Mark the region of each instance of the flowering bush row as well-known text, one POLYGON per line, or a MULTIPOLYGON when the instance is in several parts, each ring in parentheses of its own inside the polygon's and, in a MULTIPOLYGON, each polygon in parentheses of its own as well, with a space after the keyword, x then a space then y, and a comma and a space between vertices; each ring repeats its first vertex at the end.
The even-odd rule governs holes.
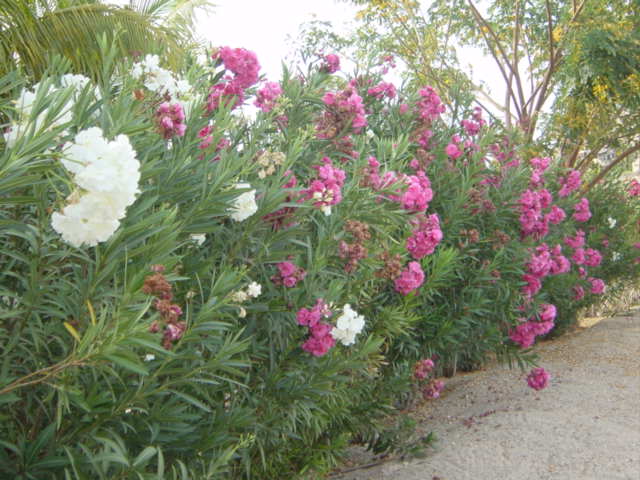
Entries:
MULTIPOLYGON (((312 468, 322 472, 334 465, 348 441, 360 441, 377 450, 387 448, 383 417, 397 409, 403 396, 446 402, 445 374, 479 365, 489 356, 534 367, 538 360, 527 348, 559 324, 570 324, 579 308, 597 300, 607 287, 637 277, 635 243, 638 186, 629 191, 614 182, 583 198, 580 175, 545 157, 524 158, 508 135, 487 123, 479 110, 448 112, 433 87, 402 91, 384 78, 390 59, 354 79, 341 72, 339 57, 329 53, 295 76, 287 70, 279 84, 260 77, 258 58, 246 49, 222 47, 181 75, 161 68, 162 59, 149 55, 129 65, 104 65, 112 69, 110 82, 94 86, 88 78, 71 82, 54 65, 48 79, 28 88, 14 75, 0 82, 1 110, 6 119, 0 192, 6 201, 0 209, 3 281, 1 337, 6 367, 0 375, 0 401, 5 405, 0 462, 4 474, 61 478, 135 478, 153 473, 172 478, 292 478, 312 468), (242 109, 253 103, 256 118, 248 120, 242 109)), ((548 385, 550 374, 537 365, 523 382, 538 390, 548 385)))

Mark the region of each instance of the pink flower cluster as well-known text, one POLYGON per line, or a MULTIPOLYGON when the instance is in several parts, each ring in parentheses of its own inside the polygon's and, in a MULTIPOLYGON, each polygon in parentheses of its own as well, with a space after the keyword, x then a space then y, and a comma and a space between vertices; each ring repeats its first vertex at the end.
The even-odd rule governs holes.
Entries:
POLYGON ((552 330, 555 324, 554 321, 556 317, 557 313, 556 307, 552 304, 542 304, 541 309, 538 315, 539 321, 531 319, 518 325, 509 332, 509 338, 523 348, 527 348, 533 345, 537 336, 545 335, 552 330))
POLYGON ((299 325, 308 327, 310 335, 302 345, 302 349, 317 357, 325 355, 335 344, 335 340, 331 333, 332 325, 322 321, 323 318, 329 318, 332 314, 328 306, 323 299, 317 299, 316 304, 311 309, 303 308, 297 312, 296 318, 299 325))
POLYGON ((418 260, 433 253, 436 247, 443 238, 443 234, 440 228, 439 216, 435 213, 428 216, 421 215, 411 220, 412 223, 415 227, 411 235, 407 240, 406 247, 414 259, 418 260))
POLYGON ((284 285, 285 287, 292 288, 296 286, 298 282, 302 281, 306 275, 306 271, 300 267, 289 261, 285 261, 277 264, 278 272, 277 274, 271 277, 271 281, 277 286, 284 285))
POLYGON ((182 107, 179 103, 172 104, 167 102, 163 102, 159 106, 156 112, 156 121, 160 132, 165 139, 169 139, 175 136, 181 137, 184 136, 186 130, 185 117, 182 107))
POLYGON ((258 90, 256 94, 257 98, 254 104, 264 112, 267 113, 271 111, 275 107, 277 98, 282 94, 282 89, 279 83, 275 82, 266 82, 263 87, 258 90))
POLYGON ((420 99, 418 101, 416 105, 420 119, 425 122, 430 124, 434 120, 440 117, 441 114, 445 112, 445 107, 434 88, 430 86, 427 86, 419 90, 420 99))
POLYGON ((432 359, 423 359, 415 363, 413 371, 413 375, 416 380, 424 380, 434 369, 435 365, 432 359))
POLYGON ((445 152, 448 156, 454 160, 456 160, 464 154, 463 150, 459 148, 459 143, 461 140, 458 135, 453 135, 451 141, 445 148, 445 152))
POLYGON ((604 293, 606 287, 604 281, 600 279, 591 277, 590 276, 587 280, 591 285, 590 293, 595 294, 600 294, 604 293))
POLYGON ((403 179, 408 186, 408 188, 400 195, 399 200, 403 208, 411 212, 424 212, 428 207, 429 203, 433 198, 433 192, 431 188, 431 184, 429 179, 423 171, 417 171, 415 175, 407 176, 403 179))
POLYGON ((342 194, 341 189, 344 183, 346 176, 344 170, 334 167, 328 156, 322 159, 323 165, 312 167, 318 171, 318 178, 313 180, 309 188, 303 191, 303 199, 308 200, 313 199, 315 207, 323 209, 340 203, 342 199, 342 194))
POLYGON ((389 82, 381 82, 376 85, 372 87, 367 90, 367 94, 376 98, 377 99, 383 99, 385 96, 390 99, 394 99, 397 93, 395 86, 389 82))
POLYGON ((479 107, 475 107, 471 119, 462 119, 461 125, 464 129, 467 135, 471 136, 476 135, 480 132, 480 130, 486 123, 482 116, 482 109, 479 107))
POLYGON ((397 181, 397 175, 393 172, 388 172, 381 178, 379 168, 380 164, 374 156, 370 156, 368 159, 368 166, 364 169, 360 183, 361 186, 365 187, 369 187, 375 190, 379 190, 388 187, 397 181))
POLYGON ((582 198, 574 207, 574 212, 573 217, 576 221, 580 222, 584 222, 588 221, 591 217, 591 213, 589 209, 589 202, 587 198, 582 198))
POLYGON ((434 399, 439 398, 443 389, 445 384, 442 380, 434 380, 436 379, 430 381, 428 385, 424 388, 422 392, 425 399, 434 399))
POLYGON ((527 377, 527 382, 530 387, 536 390, 541 390, 547 387, 551 376, 544 368, 540 367, 532 369, 530 373, 527 377))
POLYGON ((533 166, 530 181, 530 188, 540 188, 545 184, 544 177, 544 173, 549 166, 550 162, 550 158, 546 157, 541 158, 539 157, 535 157, 530 160, 532 168, 533 166))
POLYGON ((221 105, 228 107, 232 110, 236 108, 242 104, 244 100, 244 89, 239 85, 232 82, 223 82, 212 86, 208 97, 206 109, 210 113, 218 109, 221 105))
POLYGON ((227 106, 233 109, 240 105, 244 100, 244 90, 257 83, 260 66, 255 53, 242 48, 238 48, 222 47, 211 56, 215 60, 221 60, 226 70, 230 71, 234 76, 224 76, 224 81, 212 86, 207 101, 207 111, 210 113, 218 108, 222 105, 227 106))
POLYGON ((523 192, 519 200, 520 212, 521 236, 525 238, 529 236, 539 239, 547 235, 548 231, 548 225, 551 220, 557 221, 561 216, 560 212, 556 211, 549 216, 544 216, 542 210, 551 206, 552 200, 551 194, 547 189, 535 190, 530 189, 523 192))
POLYGON ((248 88, 258 82, 258 75, 260 68, 256 54, 243 48, 231 48, 227 46, 221 48, 211 56, 214 59, 221 59, 225 68, 235 75, 231 80, 232 83, 244 89, 248 88))
POLYGON ((582 230, 577 230, 575 237, 571 237, 567 236, 563 240, 566 245, 574 249, 580 248, 585 245, 585 232, 582 230))
POLYGON ((580 187, 581 183, 581 173, 576 170, 571 170, 566 177, 560 179, 560 183, 561 187, 558 193, 559 197, 564 198, 580 187))
POLYGON ((321 70, 326 72, 330 74, 337 72, 340 68, 340 59, 338 55, 334 54, 328 54, 324 56, 324 64, 321 68, 321 70))
MULTIPOLYGON (((214 128, 211 126, 205 126, 198 132, 198 136, 201 140, 198 146, 199 149, 204 150, 208 149, 212 145, 213 141, 213 136, 214 128)), ((218 154, 222 150, 231 146, 231 142, 227 138, 222 137, 218 142, 213 153, 218 154)), ((220 155, 215 155, 212 159, 212 161, 216 161, 220 160, 220 155)), ((198 158, 203 159, 205 158, 204 153, 198 158)))
POLYGON ((532 298, 540 289, 542 285, 542 280, 549 275, 555 275, 568 272, 570 269, 570 264, 566 257, 562 255, 562 252, 560 244, 550 249, 544 242, 532 252, 530 259, 526 266, 527 273, 523 274, 523 280, 528 283, 523 287, 523 292, 528 298, 532 298))
POLYGON ((350 126, 355 134, 359 133, 367 125, 366 114, 363 102, 355 87, 351 83, 346 89, 339 93, 327 92, 322 99, 327 108, 316 127, 318 137, 324 139, 329 139, 333 138, 350 126))
POLYGON ((629 189, 628 192, 631 197, 633 197, 640 196, 640 182, 639 182, 635 179, 633 179, 630 183, 629 189))
POLYGON ((395 290, 404 295, 406 295, 420 287, 423 284, 425 277, 423 270, 418 262, 412 261, 408 265, 395 280, 395 290))

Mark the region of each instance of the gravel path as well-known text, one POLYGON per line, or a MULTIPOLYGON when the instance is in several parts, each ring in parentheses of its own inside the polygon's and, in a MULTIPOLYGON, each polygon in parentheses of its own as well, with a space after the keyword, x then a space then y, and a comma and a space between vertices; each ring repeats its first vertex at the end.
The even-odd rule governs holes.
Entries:
POLYGON ((392 462, 335 477, 344 480, 582 480, 640 480, 640 309, 605 320, 588 329, 580 329, 559 339, 537 346, 542 365, 552 374, 550 385, 539 393, 527 387, 524 374, 498 365, 476 372, 461 374, 449 380, 440 400, 427 403, 416 412, 423 434, 434 430, 438 439, 433 448, 428 449, 426 457, 405 462, 392 462))

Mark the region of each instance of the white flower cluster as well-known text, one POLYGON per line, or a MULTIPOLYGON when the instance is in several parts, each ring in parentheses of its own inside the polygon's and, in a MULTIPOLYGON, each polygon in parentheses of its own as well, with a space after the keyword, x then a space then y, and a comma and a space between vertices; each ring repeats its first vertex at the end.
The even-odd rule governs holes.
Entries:
POLYGON ((337 318, 336 326, 332 329, 331 334, 336 340, 347 346, 355 344, 355 336, 362 331, 366 319, 351 308, 350 304, 345 304, 343 308, 343 313, 337 318))
POLYGON ((258 175, 261 180, 275 173, 276 167, 282 165, 286 158, 285 154, 281 152, 273 152, 265 151, 258 156, 257 162, 262 168, 259 170, 258 175))
POLYGON ((144 78, 144 84, 146 88, 159 94, 169 93, 173 100, 188 100, 191 94, 192 87, 187 80, 175 78, 173 73, 159 66, 160 61, 158 55, 146 55, 144 59, 134 65, 131 74, 135 79, 140 79, 144 78))
MULTIPOLYGON (((232 219, 235 221, 240 222, 253 215, 258 209, 255 199, 255 190, 250 190, 241 194, 235 199, 232 207, 228 210, 232 219)), ((234 188, 241 189, 246 189, 251 188, 250 184, 246 183, 237 183, 234 188)))
POLYGON ((234 292, 231 296, 231 301, 238 303, 243 303, 250 298, 256 298, 261 295, 262 286, 256 282, 251 282, 246 288, 246 290, 241 290, 234 292))
POLYGON ((206 235, 204 234, 191 234, 190 237, 191 241, 193 241, 197 246, 201 246, 206 240, 206 235))
POLYGON ((616 218, 608 217, 607 221, 608 221, 609 228, 612 229, 616 226, 617 222, 616 218))
POLYGON ((612 255, 612 261, 615 262, 619 261, 621 259, 622 255, 618 252, 613 252, 612 255))
POLYGON ((52 214, 52 225, 55 231, 61 234, 65 241, 79 248, 83 244, 94 246, 109 239, 119 226, 121 220, 125 215, 126 208, 133 203, 138 192, 138 183, 140 178, 139 163, 128 139, 125 135, 120 135, 113 141, 106 141, 101 128, 93 127, 78 133, 73 144, 64 150, 65 157, 62 162, 66 169, 74 175, 75 183, 82 189, 82 193, 74 192, 69 198, 69 203, 60 213, 56 212, 52 214))

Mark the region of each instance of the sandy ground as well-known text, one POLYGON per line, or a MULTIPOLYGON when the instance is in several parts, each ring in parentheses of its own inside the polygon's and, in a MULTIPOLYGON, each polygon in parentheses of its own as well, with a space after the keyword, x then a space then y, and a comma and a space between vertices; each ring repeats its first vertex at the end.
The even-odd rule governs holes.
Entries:
POLYGON ((426 450, 426 457, 402 462, 396 461, 334 477, 343 480, 548 480, 640 480, 640 309, 604 320, 587 329, 582 328, 559 339, 538 345, 541 363, 552 375, 549 387, 537 393, 526 385, 525 375, 518 370, 496 365, 481 371, 458 375, 448 380, 443 396, 418 408, 415 416, 420 422, 419 430, 424 434, 434 430, 439 440, 426 450))

